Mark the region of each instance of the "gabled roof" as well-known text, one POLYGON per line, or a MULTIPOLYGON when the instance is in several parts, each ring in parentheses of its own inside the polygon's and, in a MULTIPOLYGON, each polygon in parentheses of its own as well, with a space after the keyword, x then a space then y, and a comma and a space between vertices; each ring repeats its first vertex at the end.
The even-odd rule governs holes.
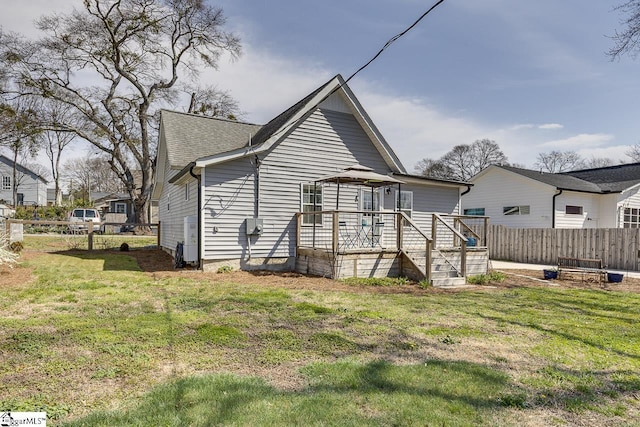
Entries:
POLYGON ((267 151, 286 136, 302 120, 312 113, 325 100, 334 93, 341 93, 351 108, 356 118, 392 170, 405 173, 404 167, 357 100, 340 75, 336 76, 306 96, 263 126, 254 125, 219 119, 206 119, 201 116, 187 115, 183 113, 162 112, 162 126, 167 147, 167 156, 171 165, 181 167, 181 171, 172 177, 171 182, 179 182, 193 168, 200 168, 267 151))
POLYGON ((492 167, 499 168, 554 187, 560 190, 574 191, 599 194, 618 193, 636 185, 640 184, 640 163, 620 165, 602 168, 589 169, 559 173, 550 173, 508 166, 498 165, 494 165, 477 175, 479 176, 492 167))
MULTIPOLYGON (((29 169, 25 167, 18 163, 16 163, 16 169, 21 173, 31 175, 35 179, 39 179, 45 183, 49 182, 45 178, 29 169)), ((14 163, 12 159, 0 154, 0 161, 13 168, 14 163)))
POLYGON ((596 184, 604 191, 613 192, 621 192, 640 183, 640 163, 631 163, 599 168, 581 170, 566 172, 565 174, 596 184))
POLYGON ((182 168, 199 158, 235 150, 248 146, 252 135, 256 134, 262 126, 224 119, 165 110, 161 110, 161 119, 164 135, 167 142, 166 146, 169 163, 172 167, 182 168))

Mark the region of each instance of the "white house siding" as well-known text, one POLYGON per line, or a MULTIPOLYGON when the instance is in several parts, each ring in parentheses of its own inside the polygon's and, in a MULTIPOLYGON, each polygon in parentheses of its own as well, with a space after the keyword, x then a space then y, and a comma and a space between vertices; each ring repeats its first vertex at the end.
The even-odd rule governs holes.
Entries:
MULTIPOLYGON (((203 201, 203 243, 204 249, 203 260, 247 259, 249 249, 246 238, 245 219, 254 217, 254 194, 255 170, 252 164, 253 159, 244 158, 204 168, 202 178, 204 186, 203 201)), ((252 237, 252 246, 261 241, 262 237, 252 237)))
MULTIPOLYGON (((161 229, 161 240, 160 245, 167 250, 174 251, 178 242, 184 241, 184 216, 190 216, 197 215, 197 201, 198 197, 197 186, 197 181, 192 179, 186 184, 177 185, 165 182, 162 194, 159 200, 158 207, 159 218, 162 218, 161 229), (185 199, 185 185, 189 185, 189 200, 185 199)), ((169 179, 179 171, 169 169, 167 161, 165 172, 165 176, 169 179)))
POLYGON ((546 228, 552 226, 552 201, 556 188, 501 169, 494 169, 481 176, 475 181, 471 191, 462 197, 462 213, 464 209, 477 208, 485 208, 485 216, 489 216, 491 224, 504 225, 510 227, 533 228, 546 228), (508 206, 529 206, 531 212, 527 215, 504 215, 503 208, 508 206))
MULTIPOLYGON (((317 110, 261 159, 259 179, 260 195, 259 216, 264 222, 263 235, 251 237, 251 255, 253 259, 270 258, 290 258, 294 256, 296 231, 295 214, 301 210, 301 183, 312 183, 320 177, 338 172, 356 163, 368 166, 381 173, 388 173, 390 170, 365 133, 351 114, 325 109, 317 110)), ((205 208, 205 260, 248 259, 248 245, 245 230, 245 219, 254 216, 254 166, 249 162, 255 159, 242 159, 208 168, 205 172, 205 200, 210 200, 205 208), (211 211, 211 203, 216 203, 217 212, 211 211)), ((358 209, 356 198, 358 188, 344 185, 340 189, 340 209, 358 209)), ((324 184, 323 207, 326 211, 336 209, 336 184, 324 184)), ((328 222, 322 227, 332 227, 328 222)))
MULTIPOLYGON (((301 211, 301 183, 312 183, 320 177, 338 172, 357 163, 373 168, 377 172, 387 174, 390 170, 363 130, 352 115, 326 109, 317 110, 281 143, 275 147, 264 159, 261 166, 260 187, 261 201, 259 214, 273 223, 265 226, 265 234, 259 243, 260 254, 279 257, 293 256, 295 252, 295 213, 301 211)), ((356 187, 343 185, 340 189, 340 209, 359 209, 355 198, 359 191, 356 187)), ((336 184, 324 184, 323 210, 333 210, 336 206, 336 184)), ((327 221, 322 227, 332 227, 327 221)))
POLYGON ((556 198, 556 228, 597 228, 602 226, 600 222, 600 195, 584 193, 564 191, 561 195, 556 198), (573 206, 580 206, 584 209, 582 214, 566 214, 566 205, 573 206))
MULTIPOLYGON (((47 193, 46 182, 36 177, 32 174, 27 172, 21 172, 19 169, 17 173, 18 179, 18 183, 17 192, 23 194, 23 201, 24 205, 32 205, 47 206, 47 193)), ((8 166, 4 161, 0 161, 0 202, 9 205, 13 205, 13 188, 14 184, 12 163, 8 166), (9 177, 11 184, 11 188, 5 190, 2 185, 2 177, 9 177)))
POLYGON ((622 228, 624 225, 623 219, 624 215, 624 208, 633 208, 640 209, 640 187, 634 187, 622 193, 616 195, 617 197, 616 212, 615 210, 614 217, 615 225, 611 225, 611 227, 618 227, 622 228))

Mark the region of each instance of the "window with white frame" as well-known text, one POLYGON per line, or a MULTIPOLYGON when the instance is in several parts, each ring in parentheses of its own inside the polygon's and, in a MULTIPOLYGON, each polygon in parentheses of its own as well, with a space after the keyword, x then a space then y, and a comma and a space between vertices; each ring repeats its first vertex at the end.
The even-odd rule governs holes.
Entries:
POLYGON ((522 206, 511 206, 503 207, 503 214, 506 215, 529 215, 530 213, 530 206, 528 205, 524 205, 522 206))
POLYGON ((624 208, 623 225, 624 228, 640 228, 640 208, 624 208))
POLYGON ((10 190, 11 188, 11 177, 9 176, 3 176, 2 179, 2 189, 5 190, 10 190))
POLYGON ((400 211, 404 212, 406 216, 410 218, 412 217, 413 203, 413 191, 401 191, 396 193, 396 206, 399 207, 400 211))
MULTIPOLYGON (((323 204, 322 185, 317 185, 313 184, 302 184, 301 195, 301 200, 302 212, 306 213, 308 212, 321 211, 323 210, 323 204)), ((302 225, 313 225, 315 216, 315 224, 322 225, 323 222, 322 215, 316 215, 306 214, 302 216, 302 225)))
POLYGON ((362 220, 364 224, 374 223, 375 221, 379 221, 379 214, 377 214, 372 221, 371 219, 371 214, 366 212, 372 212, 370 211, 378 212, 381 210, 382 202, 382 189, 377 189, 373 190, 369 188, 362 188, 360 198, 361 202, 360 205, 360 210, 364 212, 362 220))
POLYGON ((124 214, 126 214, 126 203, 115 203, 114 207, 115 209, 115 213, 124 214))

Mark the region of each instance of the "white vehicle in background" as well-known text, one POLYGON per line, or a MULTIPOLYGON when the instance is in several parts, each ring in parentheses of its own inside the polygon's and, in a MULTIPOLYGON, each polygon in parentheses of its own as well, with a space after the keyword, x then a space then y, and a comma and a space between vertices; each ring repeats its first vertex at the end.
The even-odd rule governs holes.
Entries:
POLYGON ((89 208, 75 208, 69 215, 69 219, 68 219, 70 223, 69 228, 71 232, 88 232, 88 226, 87 222, 91 222, 94 223, 93 228, 94 231, 99 231, 101 224, 101 217, 99 212, 97 209, 89 208))

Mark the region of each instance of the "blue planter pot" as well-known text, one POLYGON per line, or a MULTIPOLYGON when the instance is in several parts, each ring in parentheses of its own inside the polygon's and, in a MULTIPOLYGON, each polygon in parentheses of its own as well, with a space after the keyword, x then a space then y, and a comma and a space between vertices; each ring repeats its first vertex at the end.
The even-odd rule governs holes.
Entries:
POLYGON ((555 270, 543 270, 544 279, 547 280, 553 279, 557 279, 558 272, 555 270))
POLYGON ((614 283, 618 283, 622 282, 624 276, 623 274, 615 273, 607 273, 607 278, 608 282, 614 283))

